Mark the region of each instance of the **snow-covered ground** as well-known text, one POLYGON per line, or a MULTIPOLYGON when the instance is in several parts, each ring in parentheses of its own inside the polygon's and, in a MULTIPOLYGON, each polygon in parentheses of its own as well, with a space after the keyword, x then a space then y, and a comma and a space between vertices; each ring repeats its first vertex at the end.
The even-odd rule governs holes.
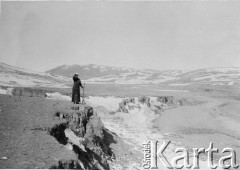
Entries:
POLYGON ((13 88, 9 88, 5 89, 0 88, 0 94, 12 95, 12 92, 13 88))
MULTIPOLYGON (((127 143, 132 146, 133 150, 141 151, 144 148, 142 144, 148 141, 158 141, 160 144, 169 139, 168 136, 171 136, 171 142, 168 148, 163 153, 169 158, 176 157, 175 149, 181 147, 189 149, 185 144, 191 143, 191 139, 184 143, 180 142, 179 139, 182 134, 177 133, 177 128, 186 126, 193 130, 196 128, 211 132, 212 127, 218 129, 219 126, 225 125, 224 122, 229 121, 230 118, 226 119, 222 117, 217 117, 213 118, 211 113, 213 108, 217 107, 223 101, 216 101, 215 99, 199 96, 193 100, 198 100, 199 104, 193 105, 186 105, 182 107, 177 107, 173 109, 167 109, 168 113, 164 113, 164 119, 161 120, 162 114, 156 114, 152 108, 147 106, 147 104, 142 104, 137 100, 133 103, 129 103, 132 109, 128 109, 129 113, 117 112, 114 114, 108 114, 113 111, 116 111, 119 106, 118 103, 124 98, 106 97, 94 97, 89 97, 88 103, 93 105, 101 119, 105 127, 116 134, 127 143), (159 120, 166 125, 169 123, 172 125, 177 125, 174 134, 172 131, 160 130, 155 120, 159 120), (201 118, 194 116, 195 115, 202 115, 201 118), (167 119, 169 113, 173 114, 167 119), (183 120, 179 125, 179 119, 183 120), (185 114, 189 114, 188 119, 185 114), (203 104, 202 100, 207 102, 203 104), (210 123, 215 121, 215 124, 210 123)), ((212 139, 204 137, 206 135, 200 133, 196 138, 193 144, 194 147, 201 147, 206 146, 206 150, 212 139), (202 143, 196 142, 196 140, 203 140, 202 143)), ((234 147, 236 144, 236 137, 233 137, 232 145, 229 145, 229 135, 224 136, 221 134, 222 140, 219 144, 230 147, 234 147)), ((201 155, 199 161, 200 169, 205 170, 211 170, 206 160, 206 156, 201 155)), ((239 124, 235 121, 231 120, 232 124, 230 128, 229 122, 227 123, 228 127, 228 134, 232 134, 232 130, 239 129, 239 124)), ((126 165, 125 169, 141 169, 141 162, 137 162, 126 165)), ((163 103, 157 101, 157 97, 150 97, 150 103, 154 105, 158 105, 163 103)), ((163 166, 161 162, 158 162, 158 168, 161 169, 168 169, 163 166)), ((194 134, 190 133, 187 138, 190 138, 194 134)), ((211 134, 211 138, 214 138, 215 134, 211 134)), ((189 133, 183 131, 183 134, 189 133)), ((216 134, 216 139, 218 136, 220 134, 216 134)), ((192 164, 192 155, 190 161, 192 164)), ((218 140, 213 143, 217 144, 218 140)), ((217 169, 221 169, 218 165, 217 169)), ((123 169, 121 166, 119 169, 123 169)))
MULTIPOLYGON (((126 113, 118 111, 119 104, 124 98, 115 97, 111 96, 106 97, 96 96, 91 96, 86 99, 87 104, 93 106, 95 110, 100 117, 105 127, 119 136, 126 143, 132 146, 132 150, 140 151, 144 148, 142 144, 148 141, 158 141, 160 144, 167 140, 165 136, 176 136, 177 134, 168 133, 167 131, 161 131, 156 127, 155 120, 161 119, 161 114, 157 114, 151 107, 147 106, 147 104, 139 102, 137 97, 134 103, 128 103, 126 107, 129 113, 126 113)), ((173 151, 178 147, 185 147, 185 145, 180 142, 173 140, 166 151, 163 153, 169 157, 175 157, 176 155, 173 151)), ((127 165, 122 166, 120 165, 114 167, 117 169, 143 169, 141 163, 143 162, 131 162, 127 165)), ((209 169, 206 161, 202 157, 200 160, 200 169, 206 170, 209 169)), ((159 105, 164 104, 157 100, 157 97, 150 97, 150 103, 154 105, 159 105)), ((61 95, 55 93, 47 97, 53 99, 61 100, 61 95), (52 97, 54 96, 58 96, 58 98, 52 97)), ((168 169, 159 162, 158 161, 159 169, 168 169)), ((66 100, 66 96, 62 96, 62 100, 66 100)), ((172 121, 178 121, 173 119, 172 119, 172 121)))
POLYGON ((58 92, 54 92, 56 93, 46 93, 46 98, 49 99, 56 100, 71 101, 71 97, 66 95, 63 95, 58 92))
MULTIPOLYGON (((210 133, 211 137, 216 135, 218 140, 230 139, 235 142, 235 138, 239 133, 238 129, 240 120, 237 111, 239 110, 237 101, 230 101, 235 104, 233 108, 228 108, 223 113, 222 101, 215 101, 220 99, 215 98, 210 100, 201 97, 210 104, 195 106, 178 107, 174 109, 166 111, 163 115, 157 113, 150 107, 145 104, 141 103, 136 99, 134 103, 129 103, 127 108, 129 113, 123 113, 118 110, 119 104, 124 98, 111 96, 106 97, 98 96, 90 96, 84 100, 93 107, 100 117, 106 128, 115 133, 128 144, 132 145, 132 149, 141 151, 143 143, 149 140, 153 140, 163 142, 167 136, 173 136, 174 141, 166 154, 171 155, 173 150, 178 146, 185 146, 180 141, 177 133, 180 128, 188 127, 191 131, 197 125, 199 131, 207 129, 207 134, 191 134, 187 136, 184 131, 181 137, 185 135, 191 140, 185 140, 186 143, 197 142, 204 143, 204 140, 209 138, 208 134, 212 127, 218 129, 221 122, 221 133, 225 129, 224 133, 228 135, 227 138, 223 133, 215 134, 210 133), (158 127, 159 125, 155 123, 155 120, 161 121, 162 129, 166 128, 166 131, 160 131, 158 127), (190 138, 195 135, 198 137, 200 141, 190 138), (167 126, 170 130, 174 126, 174 133, 168 131, 167 126), (224 126, 224 121, 228 125, 224 126), (232 139, 230 134, 234 134, 232 139), (201 121, 198 120, 200 115, 201 121), (171 121, 168 120, 170 115, 171 121)), ((177 87, 185 87, 191 85, 217 85, 226 86, 239 85, 240 81, 240 68, 221 68, 205 69, 190 71, 163 71, 145 70, 125 69, 112 68, 110 72, 108 67, 99 67, 94 65, 90 67, 84 67, 85 71, 91 71, 92 68, 96 69, 100 69, 101 74, 107 74, 102 76, 90 77, 84 81, 88 83, 139 84, 146 86, 152 84, 163 84, 175 87, 172 89, 159 89, 155 88, 150 90, 161 92, 170 92, 175 93, 180 92, 184 95, 192 92, 187 89, 177 89, 177 87), (112 71, 116 69, 116 74, 112 71)), ((32 86, 55 87, 69 87, 73 80, 62 75, 47 73, 38 73, 4 64, 0 64, 0 85, 13 87, 16 86, 32 86)), ((71 101, 71 97, 56 92, 54 93, 46 93, 46 98, 50 100, 60 100, 71 101)), ((137 162, 124 166, 128 169, 139 169, 142 163, 137 162)), ((0 88, 0 94, 6 94, 11 95, 12 88, 0 88)), ((151 97, 149 102, 155 105, 161 105, 155 97, 151 97)), ((206 162, 201 163, 201 169, 209 169, 206 162)), ((62 69, 66 70, 73 68, 71 66, 66 66, 62 69)), ((223 104, 230 103, 226 98, 223 104)), ((193 96, 196 94, 190 94, 193 96)), ((160 169, 166 169, 162 167, 160 169)))
MULTIPOLYGON (((147 106, 147 104, 139 102, 135 96, 135 102, 127 104, 128 113, 121 112, 118 110, 120 102, 126 98, 110 96, 106 97, 98 96, 91 96, 85 99, 88 105, 93 106, 95 110, 100 117, 105 127, 119 136, 126 143, 132 146, 132 150, 142 151, 143 147, 142 144, 150 140, 157 141, 161 144, 170 136, 172 140, 170 145, 164 154, 174 158, 177 155, 173 151, 178 147, 185 147, 185 143, 187 143, 191 143, 191 141, 182 139, 184 134, 186 139, 192 138, 190 137, 194 135, 190 130, 190 135, 187 135, 188 131, 183 130, 183 134, 176 133, 182 128, 187 127, 191 130, 198 128, 201 133, 201 128, 205 131, 209 130, 211 133, 211 128, 216 128, 216 130, 227 121, 227 126, 224 126, 225 131, 221 129, 222 134, 211 134, 211 138, 214 136, 220 136, 222 140, 221 144, 225 142, 225 138, 229 139, 232 136, 222 136, 225 134, 232 134, 230 130, 235 129, 234 133, 237 135, 239 124, 228 116, 228 118, 223 118, 224 112, 222 112, 220 117, 211 117, 220 112, 214 108, 219 108, 223 101, 217 101, 214 99, 210 99, 205 96, 200 96, 196 99, 205 101, 204 103, 200 101, 199 105, 193 105, 177 107, 172 109, 168 109, 165 111, 157 114, 152 107, 147 106), (159 124, 162 125, 160 129, 158 128, 159 124), (196 115, 201 115, 201 117, 194 116, 196 115), (174 132, 170 130, 174 128, 174 132), (210 123, 215 121, 215 124, 210 123), (179 141, 185 141, 183 143, 179 141), (214 115, 212 115, 213 111, 214 115)), ((60 100, 71 101, 71 97, 57 93, 46 93, 46 98, 50 100, 60 100)), ((116 169, 141 169, 141 161, 136 162, 131 162, 127 165, 122 166, 120 165, 115 165, 116 169)), ((197 134, 199 136, 195 137, 200 140, 190 139, 195 143, 195 147, 203 146, 199 144, 197 146, 196 144, 199 140, 205 143, 210 139, 205 136, 209 133, 197 134)), ((206 170, 210 169, 205 159, 201 158, 200 163, 200 169, 206 170)), ((153 105, 159 105, 164 104, 157 100, 157 97, 150 97, 150 103, 153 105)), ((12 89, 0 89, 0 93, 5 94, 12 89)), ((166 169, 159 161, 159 169, 166 169)), ((226 108, 229 113, 233 111, 232 109, 226 108)), ((236 138, 231 142, 235 145, 236 138)), ((223 103, 227 102, 225 98, 223 103)), ((221 111, 224 109, 221 105, 221 111)), ((237 102, 235 100, 236 105, 237 107, 237 102)))

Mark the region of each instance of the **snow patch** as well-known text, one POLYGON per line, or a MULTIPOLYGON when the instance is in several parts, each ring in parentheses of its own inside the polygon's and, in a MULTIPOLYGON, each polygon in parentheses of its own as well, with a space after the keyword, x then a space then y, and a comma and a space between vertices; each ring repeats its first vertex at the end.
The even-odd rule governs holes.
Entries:
POLYGON ((181 90, 169 89, 165 89, 167 90, 163 89, 165 90, 153 89, 151 90, 157 91, 161 91, 166 92, 170 91, 171 92, 189 92, 189 90, 181 90))
POLYGON ((44 78, 37 77, 28 75, 24 75, 8 72, 10 73, 0 73, 0 85, 7 86, 22 86, 26 87, 35 86, 52 87, 57 87, 62 88, 69 87, 65 85, 60 83, 53 80, 51 81, 44 78))
POLYGON ((121 102, 123 98, 117 98, 112 96, 106 97, 101 97, 95 96, 97 97, 90 96, 89 97, 86 101, 89 105, 96 106, 104 106, 107 110, 112 111, 117 111, 118 107, 119 107, 119 103, 121 102))
POLYGON ((174 83, 176 84, 170 84, 170 86, 183 86, 190 85, 190 83, 184 83, 180 84, 174 83))
POLYGON ((5 89, 0 88, 0 94, 12 95, 12 92, 13 88, 9 88, 5 89))
POLYGON ((240 68, 238 67, 234 67, 230 68, 232 67, 229 68, 225 67, 227 68, 222 67, 224 68, 210 68, 205 70, 207 71, 222 72, 222 73, 233 72, 240 72, 240 68))
POLYGON ((106 69, 108 67, 102 66, 100 66, 100 69, 106 69))
POLYGON ((0 87, 0 94, 6 94, 6 91, 8 90, 2 89, 0 87))
POLYGON ((71 101, 71 97, 66 95, 63 95, 58 92, 53 92, 55 93, 46 93, 46 97, 47 99, 58 100, 71 101))

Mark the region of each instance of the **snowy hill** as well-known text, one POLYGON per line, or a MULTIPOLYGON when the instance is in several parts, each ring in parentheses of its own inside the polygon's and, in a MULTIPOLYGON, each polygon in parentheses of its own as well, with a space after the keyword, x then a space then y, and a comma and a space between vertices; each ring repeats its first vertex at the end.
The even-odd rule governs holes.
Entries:
POLYGON ((68 66, 64 65, 53 69, 46 72, 38 72, 25 69, 0 63, 0 85, 5 86, 28 86, 51 87, 56 87, 63 88, 72 86, 72 75, 77 72, 80 74, 80 77, 84 82, 94 84, 123 84, 152 85, 157 84, 171 86, 203 85, 240 85, 240 68, 215 68, 192 70, 170 70, 164 71, 154 70, 123 68, 104 66, 92 65, 94 64, 86 65, 76 65, 68 66))
POLYGON ((240 68, 238 67, 234 67, 230 68, 215 68, 201 69, 187 72, 187 73, 181 75, 181 77, 180 81, 183 82, 191 82, 195 84, 201 85, 201 84, 220 85, 235 85, 233 84, 239 85, 240 83, 240 68))
POLYGON ((231 85, 235 84, 239 85, 240 81, 239 82, 240 74, 240 68, 237 67, 233 68, 215 68, 192 70, 169 70, 165 71, 153 70, 142 70, 127 68, 121 68, 105 66, 100 66, 91 64, 89 65, 74 65, 70 66, 64 65, 48 71, 46 72, 48 73, 70 77, 75 73, 79 73, 82 79, 89 83, 95 83, 118 84, 167 84, 171 86, 196 85, 206 84, 217 85, 231 85))
POLYGON ((176 71, 177 70, 171 71, 163 71, 151 70, 143 69, 143 70, 128 68, 113 67, 105 66, 100 66, 91 64, 89 65, 76 65, 68 66, 64 65, 48 71, 46 72, 51 74, 62 75, 68 77, 73 77, 71 76, 75 73, 79 73, 81 79, 85 80, 89 83, 105 83, 126 84, 147 84, 152 83, 156 84, 172 80, 176 80, 177 78, 176 76, 180 74, 187 72, 185 71, 180 71, 182 70, 176 71))
POLYGON ((80 74, 82 79, 86 79, 99 77, 113 75, 120 75, 124 73, 129 73, 134 72, 137 70, 126 68, 121 68, 105 66, 100 66, 92 64, 88 64, 90 65, 71 65, 69 66, 65 65, 57 67, 46 72, 49 73, 50 73, 58 75, 63 75, 67 77, 72 77, 74 73, 78 73, 80 74))
POLYGON ((43 87, 60 87, 58 88, 68 87, 68 81, 66 81, 68 78, 61 76, 52 75, 48 73, 45 73, 37 72, 21 68, 12 66, 2 63, 0 63, 0 85, 5 86, 14 86, 12 87, 19 86, 25 86, 30 87, 28 86, 43 87))

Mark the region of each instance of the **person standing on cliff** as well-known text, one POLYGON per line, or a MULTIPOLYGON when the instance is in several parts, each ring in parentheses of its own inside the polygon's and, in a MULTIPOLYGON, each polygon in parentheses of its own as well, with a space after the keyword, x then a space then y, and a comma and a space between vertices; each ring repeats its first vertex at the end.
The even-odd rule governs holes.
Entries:
POLYGON ((80 78, 79 80, 79 76, 78 73, 75 73, 73 77, 74 85, 73 83, 72 94, 72 102, 75 104, 79 104, 81 102, 80 99, 80 86, 83 90, 84 86, 83 88, 80 78))

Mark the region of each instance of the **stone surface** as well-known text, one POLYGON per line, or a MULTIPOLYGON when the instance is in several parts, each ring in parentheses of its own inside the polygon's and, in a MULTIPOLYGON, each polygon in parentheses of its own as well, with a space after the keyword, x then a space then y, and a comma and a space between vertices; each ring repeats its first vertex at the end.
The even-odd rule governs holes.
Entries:
POLYGON ((126 107, 126 105, 128 101, 125 99, 123 99, 121 103, 119 103, 118 113, 119 112, 129 113, 126 107))
MULTIPOLYGON (((111 149, 107 145, 105 141, 104 130, 103 124, 102 123, 100 119, 94 111, 92 107, 84 105, 78 110, 74 113, 73 114, 68 125, 68 128, 78 137, 83 139, 80 143, 85 146, 85 151, 79 147, 75 148, 75 152, 77 152, 79 156, 84 154, 86 158, 87 154, 90 162, 85 166, 91 166, 88 164, 94 164, 95 169, 108 169, 109 167, 108 163, 106 158, 112 156, 111 149)), ((83 159, 82 156, 81 159, 83 159)), ((83 165, 85 165, 84 162, 83 165)))
POLYGON ((157 96, 157 101, 161 102, 162 103, 170 105, 177 104, 180 102, 172 96, 159 96, 158 98, 157 96))
POLYGON ((144 104, 144 103, 148 105, 146 106, 150 107, 151 103, 150 105, 150 98, 145 96, 142 96, 138 98, 139 102, 143 104, 144 104))

